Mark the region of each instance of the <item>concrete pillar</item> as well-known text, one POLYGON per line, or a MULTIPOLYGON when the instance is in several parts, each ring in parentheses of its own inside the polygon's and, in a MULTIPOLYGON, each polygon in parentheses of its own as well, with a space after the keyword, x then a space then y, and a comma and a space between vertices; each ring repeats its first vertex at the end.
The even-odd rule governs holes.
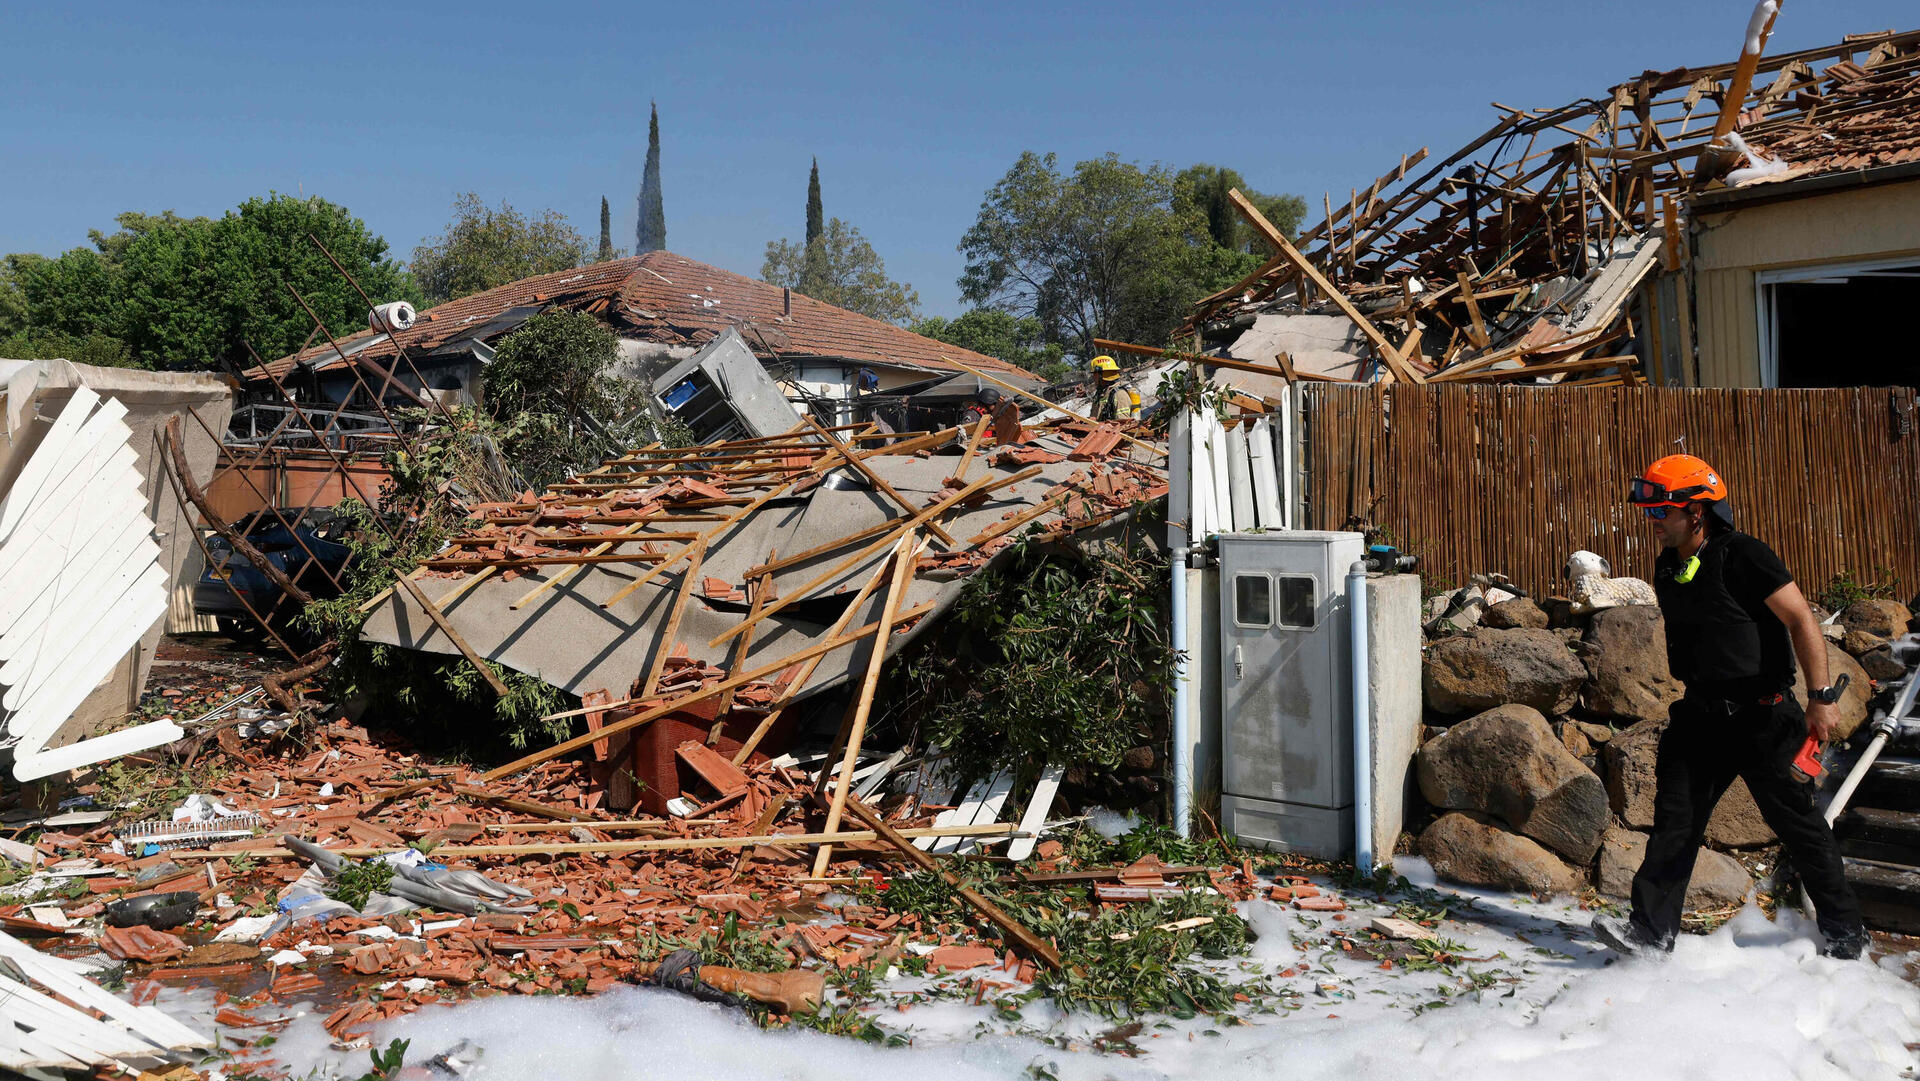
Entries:
POLYGON ((1372 746, 1372 840, 1376 860, 1384 863, 1393 851, 1403 825, 1411 779, 1411 764, 1418 749, 1422 720, 1421 675, 1421 581, 1417 575, 1372 576, 1367 581, 1370 723, 1372 746))

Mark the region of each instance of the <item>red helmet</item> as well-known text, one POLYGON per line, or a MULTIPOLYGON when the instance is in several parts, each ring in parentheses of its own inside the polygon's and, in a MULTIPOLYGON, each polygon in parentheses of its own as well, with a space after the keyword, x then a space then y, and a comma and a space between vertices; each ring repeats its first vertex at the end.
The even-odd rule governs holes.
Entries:
POLYGON ((1693 501, 1717 502, 1727 499, 1728 489, 1722 477, 1704 461, 1691 455, 1677 454, 1664 457, 1656 461, 1631 483, 1629 502, 1639 506, 1664 506, 1679 507, 1693 501))

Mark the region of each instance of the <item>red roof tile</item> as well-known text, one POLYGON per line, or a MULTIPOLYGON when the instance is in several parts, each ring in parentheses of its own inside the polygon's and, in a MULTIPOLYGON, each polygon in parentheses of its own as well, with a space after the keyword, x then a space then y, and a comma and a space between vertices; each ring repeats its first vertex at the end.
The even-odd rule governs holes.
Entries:
MULTIPOLYGON (((605 318, 622 336, 671 344, 703 345, 731 327, 738 327, 749 345, 764 359, 834 358, 952 372, 960 369, 939 359, 944 355, 993 373, 1033 377, 1022 368, 794 293, 789 314, 782 288, 715 268, 669 252, 658 252, 532 277, 446 303, 423 312, 413 327, 397 334, 400 345, 416 356, 457 341, 515 307, 534 306, 589 310, 605 318)), ((265 367, 281 378, 303 361, 324 372, 344 364, 328 344, 270 362, 265 367)), ((372 359, 391 358, 397 351, 390 341, 376 341, 357 354, 372 359)), ((375 337, 370 331, 341 338, 341 347, 348 350, 375 337)), ((249 379, 265 378, 262 368, 248 371, 249 379)))

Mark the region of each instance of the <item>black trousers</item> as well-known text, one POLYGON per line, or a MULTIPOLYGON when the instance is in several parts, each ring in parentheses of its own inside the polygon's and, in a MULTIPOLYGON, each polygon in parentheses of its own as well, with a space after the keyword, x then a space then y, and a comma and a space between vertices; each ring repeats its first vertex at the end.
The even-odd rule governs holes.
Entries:
POLYGON ((1688 698, 1674 705, 1657 751, 1655 820, 1642 865, 1631 886, 1632 920, 1644 934, 1658 942, 1670 942, 1680 929, 1685 891, 1712 812, 1736 776, 1744 779, 1766 823, 1779 838, 1812 899, 1821 931, 1830 938, 1858 933, 1863 926, 1859 905, 1845 879, 1841 853, 1831 830, 1812 802, 1813 785, 1793 779, 1791 761, 1806 738, 1804 711, 1790 696, 1782 696, 1777 704, 1736 704, 1688 698))

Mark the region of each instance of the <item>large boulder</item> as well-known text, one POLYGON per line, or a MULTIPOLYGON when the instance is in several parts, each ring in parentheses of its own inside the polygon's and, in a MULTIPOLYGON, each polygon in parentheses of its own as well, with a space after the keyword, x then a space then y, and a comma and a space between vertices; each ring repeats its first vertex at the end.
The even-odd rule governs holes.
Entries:
POLYGON ((1898 637, 1906 632, 1913 614, 1903 605, 1891 599, 1865 599, 1851 604, 1840 614, 1838 622, 1851 631, 1859 631, 1886 639, 1898 637))
POLYGON ((1842 649, 1851 656, 1857 658, 1887 646, 1888 640, 1880 636, 1857 630, 1845 630, 1839 641, 1842 649))
MULTIPOLYGON (((1655 771, 1659 739, 1669 722, 1663 720, 1644 721, 1614 735, 1605 746, 1606 788, 1613 813, 1629 826, 1643 830, 1653 826, 1656 786, 1655 771)), ((1771 843, 1775 840, 1743 780, 1736 778, 1715 808, 1709 820, 1706 837, 1709 844, 1721 847, 1749 847, 1771 843)))
MULTIPOLYGON (((1839 725, 1834 738, 1844 740, 1864 723, 1868 715, 1868 703, 1873 691, 1866 670, 1835 643, 1828 642, 1827 647, 1828 680, 1836 683, 1843 672, 1849 676, 1849 683, 1838 702, 1839 725)), ((1793 696, 1804 706, 1806 702, 1806 684, 1804 672, 1796 667, 1795 679, 1792 690, 1793 696)))
POLYGON ((1902 680, 1906 673, 1906 668, 1895 656, 1890 646, 1883 647, 1861 655, 1857 658, 1863 670, 1869 677, 1883 685, 1902 680))
POLYGON ((1583 640, 1584 660, 1590 679, 1582 694, 1584 707, 1597 714, 1640 721, 1665 718, 1669 707, 1684 694, 1684 686, 1671 675, 1667 659, 1663 617, 1657 606, 1631 605, 1604 609, 1593 614, 1583 640))
POLYGON ((1507 629, 1516 628, 1544 629, 1548 627, 1548 615, 1530 598, 1518 597, 1490 605, 1482 615, 1482 622, 1486 627, 1507 629))
POLYGON ((1547 713, 1564 713, 1577 702, 1580 687, 1588 673, 1557 635, 1547 630, 1475 628, 1463 635, 1439 641, 1429 649, 1424 666, 1423 689, 1428 706, 1447 714, 1475 713, 1517 702, 1547 713))
POLYGON ((1482 817, 1456 812, 1443 815, 1419 835, 1416 850, 1429 861, 1439 876, 1461 884, 1542 894, 1575 892, 1581 885, 1582 876, 1550 851, 1528 838, 1504 829, 1482 817))
POLYGON ((1609 818, 1608 798, 1602 781, 1563 745, 1543 716, 1530 706, 1511 704, 1495 708, 1455 725, 1420 749, 1417 765, 1418 782, 1426 801, 1439 808, 1479 812, 1499 818, 1518 831, 1583 865, 1592 859, 1609 818))
MULTIPOLYGON (((1718 909, 1742 903, 1752 885, 1752 880, 1740 862, 1724 854, 1703 847, 1698 853, 1686 891, 1684 905, 1687 910, 1718 909)), ((1624 898, 1630 896, 1631 882, 1644 860, 1647 834, 1615 827, 1607 831, 1601 847, 1595 885, 1602 894, 1624 898)))

